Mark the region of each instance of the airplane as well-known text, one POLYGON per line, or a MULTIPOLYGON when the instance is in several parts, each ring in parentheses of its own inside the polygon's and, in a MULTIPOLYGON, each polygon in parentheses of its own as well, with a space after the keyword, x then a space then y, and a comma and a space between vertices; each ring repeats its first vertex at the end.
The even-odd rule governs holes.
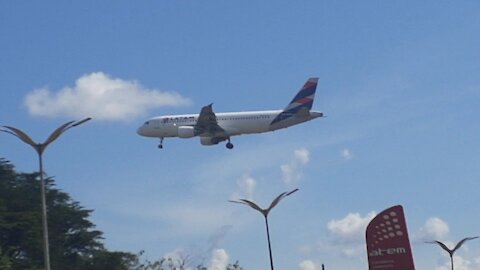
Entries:
POLYGON ((150 119, 138 128, 137 132, 140 136, 161 138, 158 147, 162 150, 164 138, 172 137, 185 138, 200 137, 200 143, 203 145, 214 145, 227 140, 226 148, 231 149, 235 146, 231 143, 231 137, 244 134, 252 134, 269 132, 285 128, 315 119, 324 116, 322 112, 315 111, 311 111, 318 82, 318 78, 310 78, 299 91, 287 107, 282 110, 248 111, 242 112, 213 113, 212 104, 203 107, 199 114, 169 115, 155 117, 150 119))

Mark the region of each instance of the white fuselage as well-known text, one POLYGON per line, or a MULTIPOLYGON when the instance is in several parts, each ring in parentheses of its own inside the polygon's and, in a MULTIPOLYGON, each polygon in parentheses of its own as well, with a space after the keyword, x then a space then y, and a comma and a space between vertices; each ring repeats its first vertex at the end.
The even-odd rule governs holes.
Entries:
MULTIPOLYGON (((322 116, 323 113, 311 111, 307 116, 295 116, 284 122, 280 125, 272 126, 271 123, 283 110, 272 110, 270 111, 229 112, 227 113, 216 113, 216 120, 218 124, 225 132, 224 136, 232 136, 244 134, 262 133, 288 127, 294 125, 322 116)), ((157 137, 161 138, 168 137, 178 137, 178 128, 182 126, 194 126, 197 122, 199 114, 187 114, 183 115, 170 115, 155 117, 145 122, 137 131, 138 134, 148 137, 157 137)))
POLYGON ((215 145, 223 141, 227 141, 226 146, 229 150, 234 147, 231 141, 231 137, 244 134, 263 133, 289 127, 295 125, 323 116, 323 112, 311 111, 319 78, 313 77, 307 80, 288 105, 282 110, 251 111, 241 112, 215 113, 212 107, 213 103, 202 107, 199 114, 171 115, 161 116, 152 118, 144 123, 137 131, 137 134, 148 137, 156 137, 160 138, 159 148, 163 148, 163 140, 167 137, 174 137, 185 138, 200 137, 200 143, 203 145, 215 145))

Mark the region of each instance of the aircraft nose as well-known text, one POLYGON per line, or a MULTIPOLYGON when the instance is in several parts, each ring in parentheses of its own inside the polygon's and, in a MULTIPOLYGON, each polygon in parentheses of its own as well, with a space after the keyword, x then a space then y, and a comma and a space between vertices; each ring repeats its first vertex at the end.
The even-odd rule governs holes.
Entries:
POLYGON ((143 126, 140 126, 137 130, 137 134, 142 136, 146 136, 144 134, 144 130, 143 126))
POLYGON ((152 125, 152 121, 147 121, 137 129, 137 134, 146 137, 151 137, 155 135, 154 132, 154 130, 152 130, 153 126, 152 125))

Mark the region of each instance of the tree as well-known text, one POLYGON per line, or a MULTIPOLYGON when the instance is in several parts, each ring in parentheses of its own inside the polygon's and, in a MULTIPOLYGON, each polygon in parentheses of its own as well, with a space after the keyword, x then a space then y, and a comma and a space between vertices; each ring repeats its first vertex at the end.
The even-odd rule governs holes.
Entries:
MULTIPOLYGON (((52 269, 87 270, 180 270, 191 269, 187 266, 192 264, 189 256, 184 254, 177 258, 164 257, 156 261, 141 260, 142 252, 138 254, 108 251, 103 244, 102 232, 95 229, 95 225, 88 219, 93 211, 84 208, 66 193, 55 188, 55 181, 51 177, 46 179, 46 200, 48 211, 48 223, 50 247, 50 257, 52 269)), ((0 270, 42 270, 43 266, 41 205, 39 177, 38 173, 18 173, 12 164, 4 159, 0 158, 0 270)), ((238 261, 234 264, 229 264, 225 270, 243 270, 238 261)), ((194 269, 201 270, 209 270, 201 264, 194 269)))
MULTIPOLYGON (((188 255, 183 254, 178 258, 164 257, 156 261, 152 261, 146 260, 142 263, 138 263, 140 259, 143 254, 142 250, 136 257, 136 267, 132 268, 132 270, 179 270, 192 269, 187 265, 191 265, 190 258, 192 258, 188 255)), ((233 264, 227 265, 225 270, 243 270, 238 261, 233 264)), ((199 270, 210 270, 203 263, 199 263, 194 269, 199 270)))
POLYGON ((233 265, 231 264, 228 265, 226 270, 243 270, 243 269, 240 265, 238 259, 233 265))
MULTIPOLYGON (((14 166, 4 159, 0 159, 0 269, 43 269, 42 232, 40 194, 40 184, 38 180, 38 173, 19 173, 15 171, 14 166)), ((91 270, 128 270, 133 263, 136 255, 120 252, 110 252, 104 248, 102 241, 102 232, 95 229, 95 225, 88 220, 92 210, 85 209, 77 202, 73 201, 68 194, 55 188, 53 178, 46 178, 46 195, 49 221, 51 261, 52 269, 91 270)))

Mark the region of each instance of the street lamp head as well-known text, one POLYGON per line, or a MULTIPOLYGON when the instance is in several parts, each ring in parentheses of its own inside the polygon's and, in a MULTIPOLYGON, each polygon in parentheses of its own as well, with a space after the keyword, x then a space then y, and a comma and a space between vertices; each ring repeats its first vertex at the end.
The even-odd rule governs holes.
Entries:
POLYGON ((28 135, 19 129, 9 126, 2 126, 6 129, 0 129, 0 131, 5 132, 11 134, 15 136, 24 142, 32 146, 32 147, 36 147, 34 146, 37 145, 28 135))
POLYGON ((265 217, 268 213, 267 214, 266 209, 263 209, 255 203, 249 200, 245 199, 239 199, 239 201, 230 200, 230 202, 235 203, 243 204, 249 206, 253 209, 258 211, 264 215, 265 217))
POLYGON ((476 236, 474 237, 467 237, 458 242, 453 249, 448 248, 445 244, 437 240, 426 242, 424 243, 436 244, 438 245, 452 256, 455 251, 459 249, 466 241, 473 240, 479 238, 480 238, 480 236, 476 236))
POLYGON ((72 127, 74 127, 84 123, 91 120, 93 118, 89 117, 84 119, 83 119, 79 121, 78 121, 71 126, 72 127))
POLYGON ((243 204, 247 205, 263 214, 266 217, 271 210, 284 198, 290 195, 299 190, 298 188, 288 192, 284 192, 279 195, 273 200, 268 208, 264 209, 259 206, 255 203, 249 200, 245 199, 239 199, 239 201, 236 201, 230 200, 230 202, 243 204))
POLYGON ((76 121, 70 121, 62 125, 52 132, 50 136, 47 138, 43 144, 43 150, 51 143, 54 141, 74 123, 76 121))
POLYGON ((5 132, 11 134, 15 136, 27 144, 33 147, 37 152, 37 153, 41 155, 49 144, 56 140, 62 133, 71 128, 80 125, 92 119, 90 117, 77 121, 70 121, 62 125, 52 132, 50 136, 46 140, 44 143, 37 143, 32 140, 26 133, 19 129, 14 127, 8 126, 2 126, 6 129, 0 129, 0 131, 5 132))
POLYGON ((53 132, 52 133, 43 144, 43 148, 45 149, 49 144, 55 140, 63 133, 67 130, 73 127, 75 127, 88 121, 92 119, 92 118, 88 117, 90 118, 86 118, 79 121, 70 121, 64 124, 59 127, 53 132))
POLYGON ((443 243, 437 240, 433 240, 435 241, 429 241, 424 243, 432 244, 436 244, 451 255, 453 255, 453 251, 450 249, 443 243))
POLYGON ((288 192, 284 192, 277 196, 272 202, 268 209, 268 211, 269 211, 275 207, 282 199, 294 193, 299 190, 298 188, 288 192))

